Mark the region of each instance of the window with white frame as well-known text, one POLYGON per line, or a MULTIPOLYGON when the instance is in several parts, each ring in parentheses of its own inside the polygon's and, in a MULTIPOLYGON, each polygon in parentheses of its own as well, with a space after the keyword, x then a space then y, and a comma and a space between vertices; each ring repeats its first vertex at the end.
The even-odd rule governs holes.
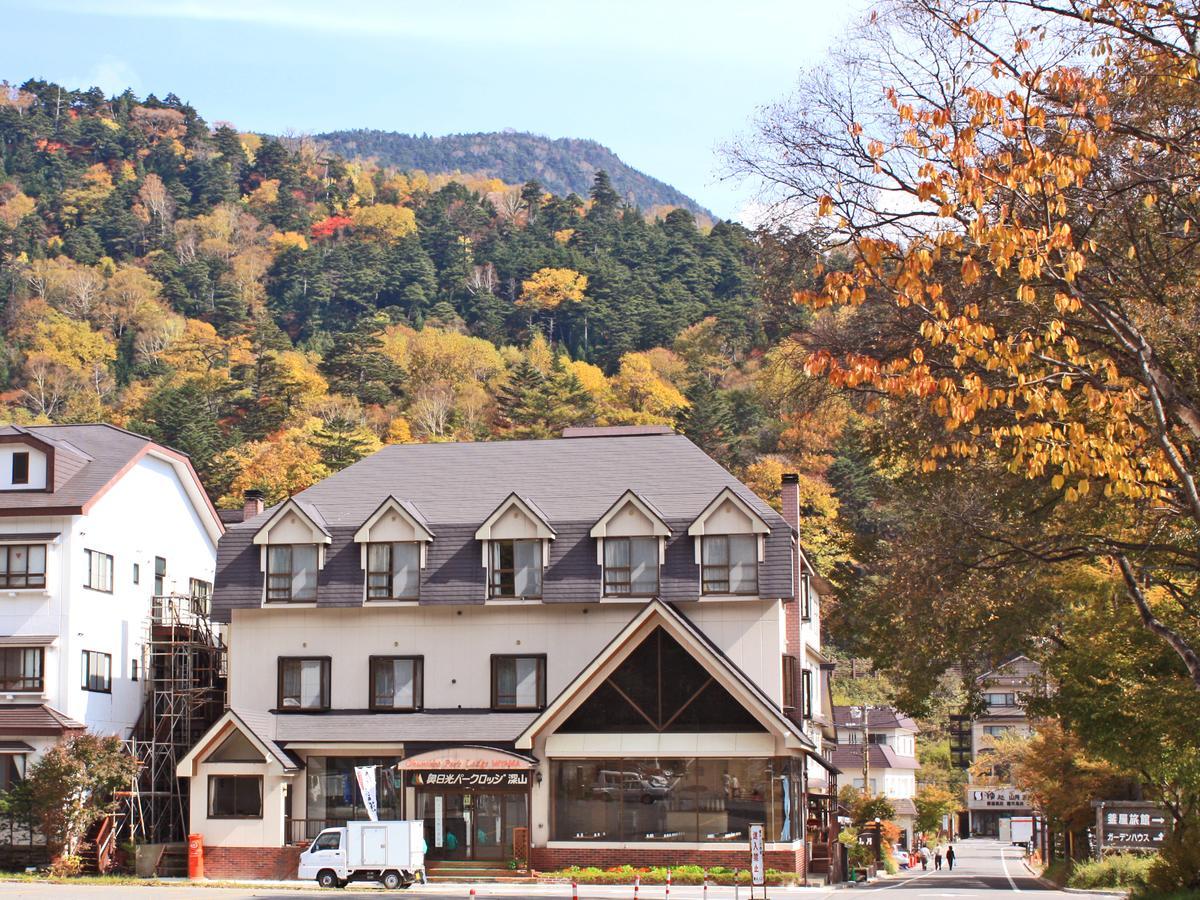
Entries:
POLYGON ((318 548, 316 544, 267 545, 266 601, 271 602, 315 602, 317 594, 318 548))
POLYGON ((98 551, 87 549, 85 553, 87 561, 87 576, 86 587, 95 590, 111 593, 113 589, 113 556, 98 551))
POLYGON ((389 600, 418 599, 420 585, 421 543, 414 541, 399 542, 373 542, 367 544, 367 600, 389 600))

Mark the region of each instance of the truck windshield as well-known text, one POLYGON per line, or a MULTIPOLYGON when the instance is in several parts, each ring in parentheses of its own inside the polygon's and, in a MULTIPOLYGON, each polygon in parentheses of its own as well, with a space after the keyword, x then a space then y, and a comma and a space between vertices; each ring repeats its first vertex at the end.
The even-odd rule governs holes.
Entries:
POLYGON ((336 832, 320 834, 314 841, 311 849, 316 850, 338 850, 340 847, 340 833, 336 832))

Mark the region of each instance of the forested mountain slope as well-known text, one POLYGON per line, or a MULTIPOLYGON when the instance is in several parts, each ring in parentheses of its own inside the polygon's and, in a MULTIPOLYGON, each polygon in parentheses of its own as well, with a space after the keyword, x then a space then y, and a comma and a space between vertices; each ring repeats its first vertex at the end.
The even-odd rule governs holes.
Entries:
POLYGON ((474 173, 516 184, 536 178, 549 192, 563 196, 573 193, 586 197, 597 171, 607 171, 614 188, 622 200, 645 210, 671 206, 681 207, 711 219, 712 214, 676 188, 626 165, 611 149, 591 140, 565 138, 555 139, 523 132, 487 132, 439 136, 417 135, 366 129, 326 132, 315 137, 342 157, 372 159, 381 164, 436 173, 474 173))
MULTIPOLYGON (((725 222, 701 229, 686 209, 650 219, 623 201, 604 171, 594 176, 586 197, 556 195, 534 180, 518 185, 473 176, 436 176, 332 156, 311 141, 283 142, 210 125, 177 97, 110 96, 33 81, 0 90, 0 419, 19 422, 113 421, 190 453, 213 496, 233 505, 244 488, 261 487, 274 500, 295 492, 387 442, 497 439, 556 435, 569 424, 665 423, 675 425, 774 499, 789 450, 805 441, 783 408, 791 391, 791 358, 774 347, 796 324, 791 270, 775 271, 776 239, 725 222)), ((804 465, 813 526, 808 539, 818 560, 834 559, 844 544, 832 488, 821 474, 833 455, 804 465)))

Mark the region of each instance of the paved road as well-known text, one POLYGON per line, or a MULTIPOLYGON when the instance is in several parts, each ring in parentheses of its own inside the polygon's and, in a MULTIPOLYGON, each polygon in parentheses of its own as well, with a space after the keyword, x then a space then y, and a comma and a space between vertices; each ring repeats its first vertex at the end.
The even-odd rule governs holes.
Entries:
MULTIPOLYGON (((769 889, 770 900, 848 900, 859 895, 887 893, 887 900, 920 900, 924 898, 962 898, 966 900, 991 900, 1017 892, 1036 894, 1036 900, 1073 900, 1081 895, 1044 889, 1025 869, 1018 850, 995 841, 976 839, 955 844, 958 856, 954 870, 906 872, 903 876, 867 886, 841 889, 769 889)), ((0 900, 160 900, 297 900, 318 896, 347 900, 379 900, 383 895, 412 900, 468 900, 468 888, 461 885, 440 885, 387 893, 372 885, 337 891, 321 891, 314 888, 273 886, 213 888, 180 883, 157 886, 115 885, 111 886, 0 882, 0 900)), ((476 888, 477 900, 571 900, 569 885, 481 885, 476 888)), ((730 887, 710 888, 705 895, 699 887, 672 886, 669 900, 750 900, 747 888, 736 892, 730 887)), ((580 886, 580 900, 633 900, 630 887, 580 886)), ((663 886, 643 886, 638 900, 667 900, 663 886)))

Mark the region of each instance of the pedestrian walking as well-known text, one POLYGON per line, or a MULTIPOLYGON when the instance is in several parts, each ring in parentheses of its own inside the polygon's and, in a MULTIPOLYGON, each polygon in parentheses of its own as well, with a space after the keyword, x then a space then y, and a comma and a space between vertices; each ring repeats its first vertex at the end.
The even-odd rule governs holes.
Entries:
POLYGON ((935 866, 935 870, 941 870, 942 867, 943 857, 940 847, 935 850, 934 860, 935 866))
POLYGON ((949 870, 954 870, 955 852, 953 846, 948 846, 946 853, 946 859, 949 870))
POLYGON ((920 850, 922 869, 927 871, 930 860, 930 852, 928 846, 922 846, 920 850))

